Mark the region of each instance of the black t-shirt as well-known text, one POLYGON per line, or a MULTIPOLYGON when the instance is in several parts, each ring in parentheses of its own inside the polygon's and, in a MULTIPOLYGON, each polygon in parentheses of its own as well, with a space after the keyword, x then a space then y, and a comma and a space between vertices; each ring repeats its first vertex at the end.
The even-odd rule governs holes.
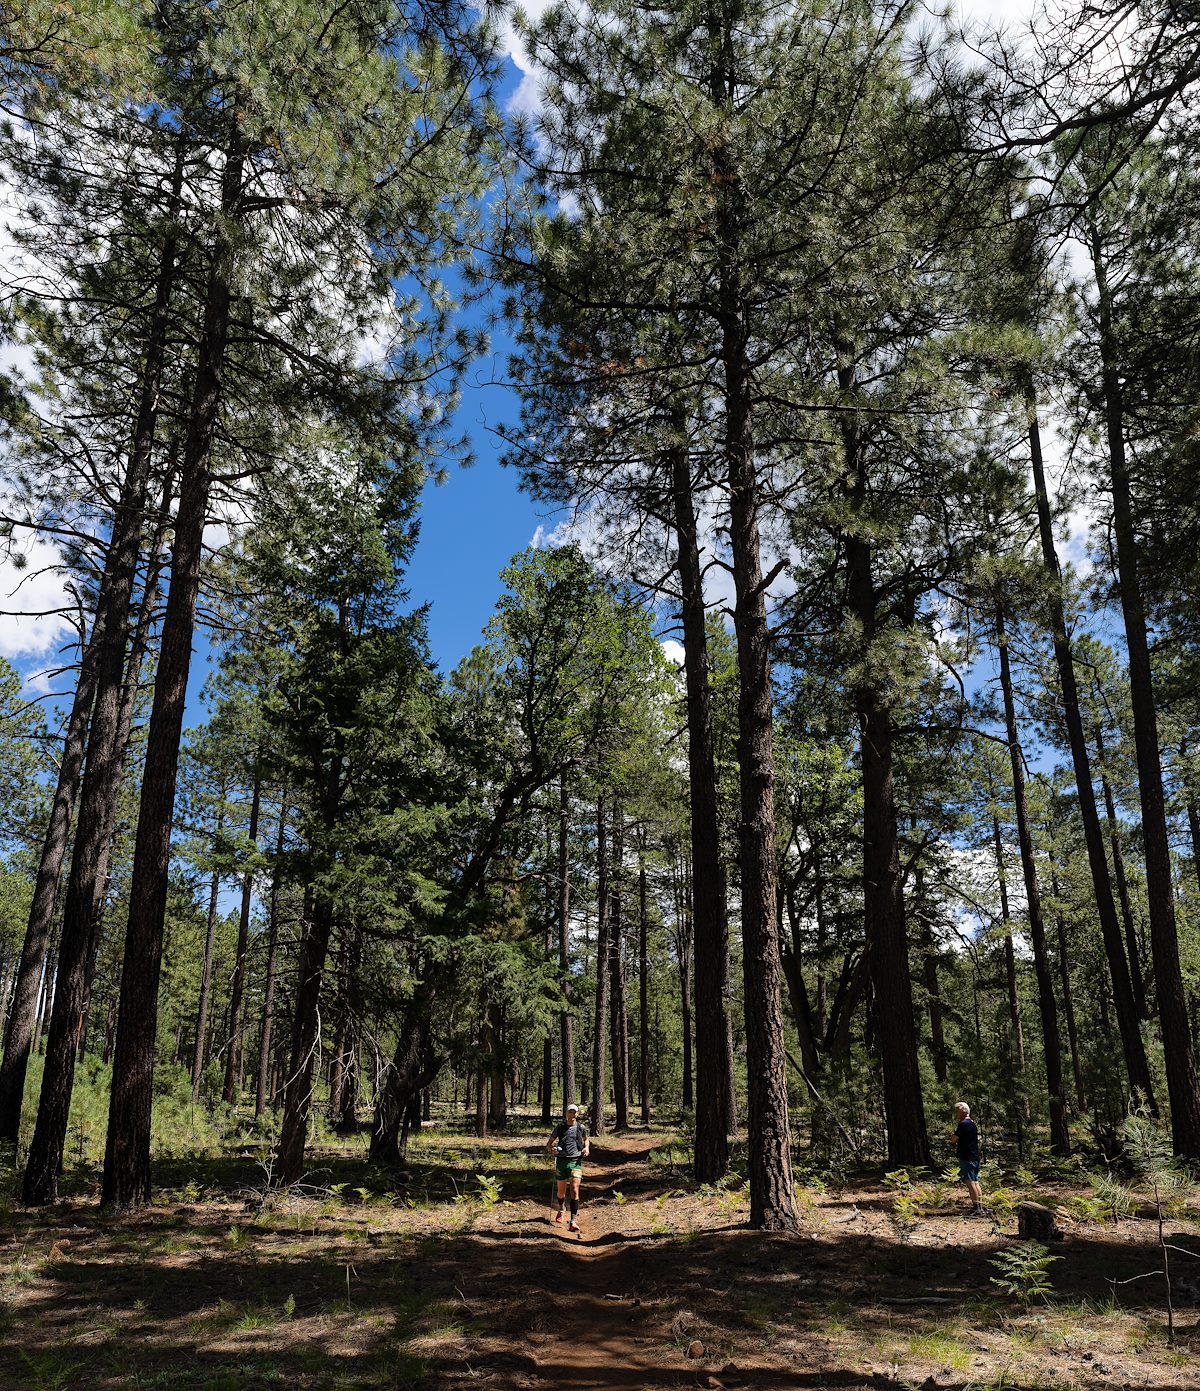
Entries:
POLYGON ((587 1138, 586 1128, 580 1121, 572 1125, 564 1120, 555 1129, 553 1137, 561 1152, 561 1157, 567 1159, 581 1158, 587 1138))
POLYGON ((979 1161, 980 1157, 979 1136, 978 1128, 975 1122, 969 1118, 965 1118, 956 1125, 957 1145, 957 1157, 959 1161, 979 1161))

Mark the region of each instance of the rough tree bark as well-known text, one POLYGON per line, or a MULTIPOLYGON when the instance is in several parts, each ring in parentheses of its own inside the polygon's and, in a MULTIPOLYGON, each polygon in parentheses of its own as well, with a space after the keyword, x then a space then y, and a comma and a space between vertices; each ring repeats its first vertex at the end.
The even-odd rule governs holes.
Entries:
MULTIPOLYGON (((66 1135, 78 1044, 98 942, 108 864, 128 735, 127 665, 141 661, 137 640, 128 654, 130 611, 136 580, 155 445, 161 390, 166 365, 168 328, 177 267, 178 242, 170 233, 161 247, 154 303, 148 330, 132 447, 109 541, 110 584, 106 617, 97 655, 95 689, 58 952, 58 969, 37 1120, 24 1175, 24 1201, 38 1206, 55 1200, 66 1135)), ((172 216, 182 189, 182 158, 176 160, 171 193, 172 216)), ((152 603, 153 582, 148 574, 143 599, 143 611, 152 603)))
MULTIPOLYGON (((727 913, 721 864, 704 595, 690 463, 681 421, 676 420, 677 438, 670 450, 673 506, 681 600, 687 721, 691 859, 692 941, 696 1020, 695 1169, 696 1182, 714 1183, 728 1171, 728 1137, 733 1123, 725 1104, 728 973, 727 913)), ((685 971, 680 982, 686 997, 688 987, 685 971)))
POLYGON ((610 996, 609 1017, 615 1114, 614 1129, 619 1132, 628 1129, 629 1075, 629 1036, 624 954, 625 925, 624 920, 624 819, 622 806, 618 799, 613 808, 612 861, 610 899, 609 952, 610 996))
POLYGON ((591 1077, 592 1102, 591 1133, 599 1136, 605 1131, 607 1006, 608 1000, 608 972, 606 968, 609 950, 609 898, 607 832, 605 800, 603 794, 597 799, 597 907, 596 980, 591 1077))
MULTIPOLYGON (((228 230, 218 230, 206 298, 190 409, 172 551, 170 585, 162 627, 135 845, 102 1189, 102 1204, 120 1209, 145 1205, 150 1198, 150 1139, 155 1043, 174 798, 211 480, 210 457, 222 395, 223 368, 229 332, 234 251, 228 230)), ((225 218, 235 222, 242 195, 243 153, 234 137, 223 171, 221 207, 225 218)))
POLYGON ((569 919, 570 901, 569 820, 570 806, 565 772, 560 775, 558 839, 558 947, 560 982, 566 1006, 560 1015, 560 1041, 563 1090, 563 1113, 570 1102, 577 1101, 575 1067, 573 1023, 571 1008, 569 919))

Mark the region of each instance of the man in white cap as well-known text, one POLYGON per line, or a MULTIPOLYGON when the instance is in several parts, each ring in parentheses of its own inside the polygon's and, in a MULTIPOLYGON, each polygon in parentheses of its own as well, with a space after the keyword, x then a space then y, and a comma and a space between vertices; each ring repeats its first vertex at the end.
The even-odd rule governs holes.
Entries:
POLYGON ((586 1127, 578 1118, 578 1106, 572 1101, 566 1107, 566 1119, 558 1124, 548 1140, 545 1149, 556 1154, 555 1175, 557 1183, 558 1210, 554 1219, 557 1224, 563 1222, 568 1182, 571 1190, 569 1232, 579 1232, 578 1221, 579 1192, 582 1175, 582 1160, 590 1153, 590 1142, 586 1127))

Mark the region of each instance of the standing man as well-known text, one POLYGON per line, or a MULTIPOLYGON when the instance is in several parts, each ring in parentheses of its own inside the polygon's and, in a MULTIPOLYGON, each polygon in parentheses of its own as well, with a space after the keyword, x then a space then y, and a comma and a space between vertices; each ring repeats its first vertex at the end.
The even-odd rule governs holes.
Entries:
POLYGON ((554 1221, 560 1224, 563 1220, 567 1186, 571 1187, 569 1232, 579 1232, 577 1219, 583 1159, 590 1153, 590 1143, 586 1126, 578 1121, 578 1106, 572 1101, 566 1108, 566 1119, 556 1126, 545 1147, 547 1152, 553 1151, 556 1155, 555 1174, 557 1185, 558 1208, 554 1221))
POLYGON ((969 1216, 984 1216, 981 1185, 979 1181, 981 1153, 978 1127, 970 1117, 970 1106, 962 1100, 955 1105, 954 1112, 957 1124, 951 1141, 956 1145, 960 1179, 966 1182, 974 1205, 969 1216))

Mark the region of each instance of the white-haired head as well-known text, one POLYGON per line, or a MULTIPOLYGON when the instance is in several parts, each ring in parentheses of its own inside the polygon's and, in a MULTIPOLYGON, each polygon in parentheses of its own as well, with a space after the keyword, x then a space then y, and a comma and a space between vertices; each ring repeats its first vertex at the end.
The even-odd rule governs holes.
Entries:
POLYGON ((963 1101, 960 1101, 955 1104, 954 1110, 956 1115, 965 1118, 970 1116, 970 1105, 963 1101))

